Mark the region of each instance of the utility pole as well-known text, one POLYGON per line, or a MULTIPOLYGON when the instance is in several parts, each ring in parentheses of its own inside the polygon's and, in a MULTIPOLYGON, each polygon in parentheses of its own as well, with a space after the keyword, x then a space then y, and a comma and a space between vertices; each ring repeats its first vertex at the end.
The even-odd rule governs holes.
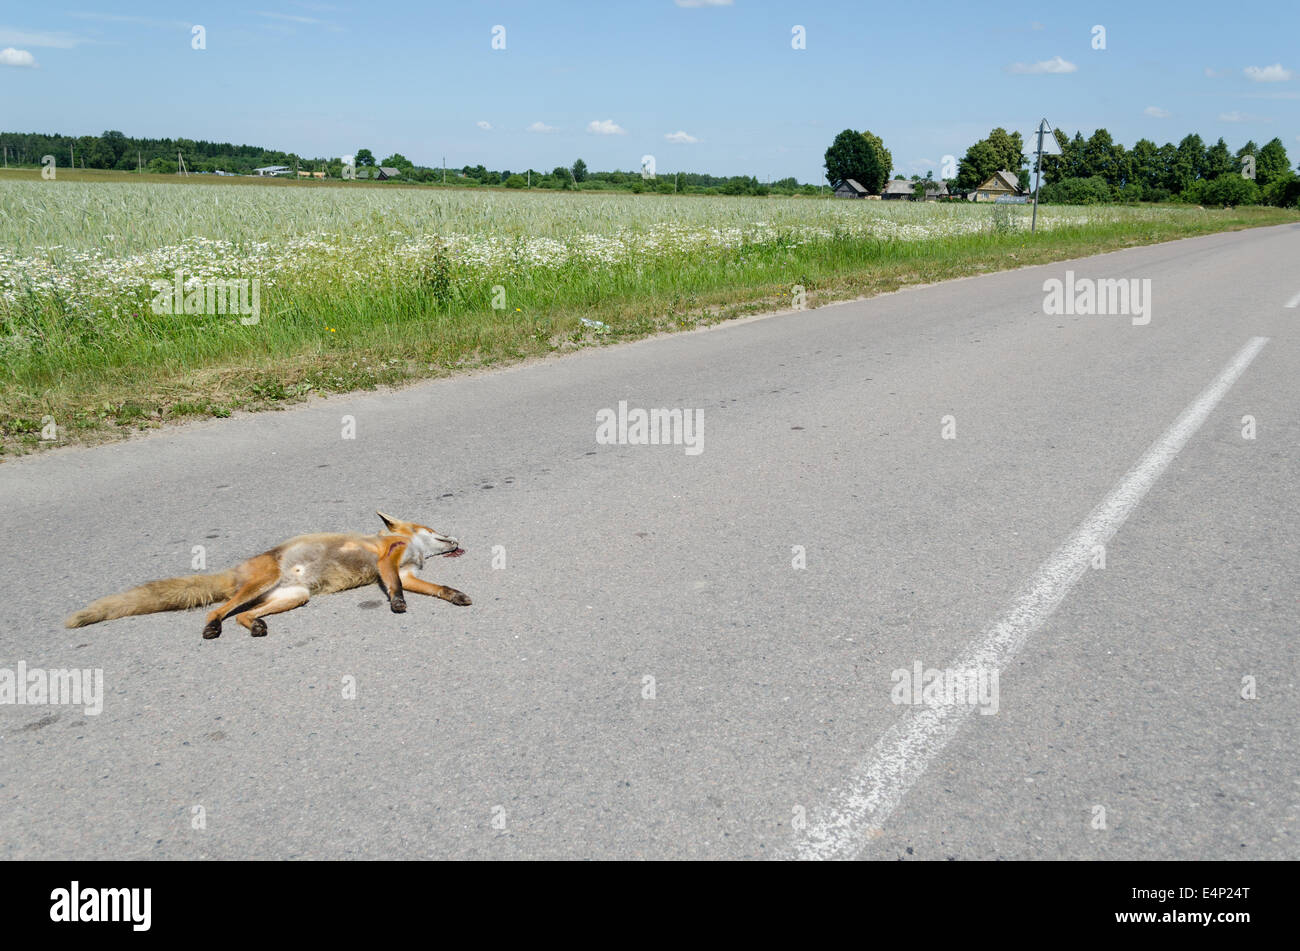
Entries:
POLYGON ((1041 168, 1041 159, 1044 152, 1044 135, 1052 135, 1049 147, 1052 154, 1060 154, 1060 150, 1050 125, 1044 117, 1040 122, 1036 131, 1037 143, 1035 158, 1034 204, 1031 222, 1031 232, 1036 231, 1036 218, 1038 201, 1039 183, 1041 168))
POLYGON ((445 155, 442 158, 442 182, 445 186, 446 182, 446 160, 445 155))
POLYGON ((1031 221, 1031 234, 1036 230, 1036 219, 1038 199, 1039 180, 1041 165, 1043 133, 1043 127, 1046 123, 1045 119, 1040 121, 1037 131, 1037 142, 1035 168, 1034 203, 1031 221))

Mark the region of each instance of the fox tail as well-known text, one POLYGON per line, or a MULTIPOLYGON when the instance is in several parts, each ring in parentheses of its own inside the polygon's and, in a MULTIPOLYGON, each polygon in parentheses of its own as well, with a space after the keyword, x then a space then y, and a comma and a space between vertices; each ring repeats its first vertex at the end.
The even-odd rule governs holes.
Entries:
POLYGON ((67 628, 79 628, 105 620, 164 611, 190 609, 230 598, 237 590, 235 571, 151 581, 123 592, 98 599, 66 619, 65 624, 67 628))

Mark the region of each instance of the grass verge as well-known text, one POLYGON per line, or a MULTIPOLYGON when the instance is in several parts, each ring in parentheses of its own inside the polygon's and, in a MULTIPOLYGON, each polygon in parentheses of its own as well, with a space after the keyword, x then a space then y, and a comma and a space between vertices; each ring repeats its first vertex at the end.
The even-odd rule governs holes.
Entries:
POLYGON ((595 345, 605 345, 791 306, 791 287, 805 287, 808 306, 893 291, 901 287, 1084 256, 1191 236, 1300 221, 1294 209, 1244 208, 1056 229, 1035 234, 997 230, 924 241, 888 241, 866 238, 744 245, 708 255, 676 255, 597 268, 575 267, 527 270, 510 279, 509 307, 494 310, 491 286, 436 267, 425 280, 399 285, 337 287, 327 284, 269 288, 262 296, 263 321, 244 327, 236 319, 199 316, 137 320, 116 334, 82 326, 55 305, 33 302, 26 318, 38 328, 43 347, 23 354, 0 355, 0 453, 11 455, 55 445, 96 443, 185 419, 229 416, 233 411, 275 409, 316 394, 373 389, 595 345), (605 325, 594 330, 582 318, 605 325))

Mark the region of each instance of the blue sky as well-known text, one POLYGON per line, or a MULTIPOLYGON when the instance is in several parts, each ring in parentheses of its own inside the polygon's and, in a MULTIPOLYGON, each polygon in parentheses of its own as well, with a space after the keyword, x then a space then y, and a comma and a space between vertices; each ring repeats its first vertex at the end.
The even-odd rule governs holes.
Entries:
POLYGON ((869 129, 884 138, 898 173, 924 173, 999 126, 1028 132, 1042 116, 1069 132, 1105 127, 1126 146, 1144 136, 1162 143, 1196 131, 1210 142, 1222 135, 1232 148, 1280 136, 1294 159, 1300 156, 1300 5, 1288 2, 1255 7, 1189 2, 1071 4, 1056 11, 1041 3, 927 3, 919 6, 763 0, 627 0, 618 3, 522 2, 399 4, 256 0, 249 5, 46 0, 0 7, 0 128, 91 135, 110 128, 132 135, 230 141, 336 157, 368 146, 379 159, 397 150, 415 162, 545 170, 581 157, 594 169, 639 168, 642 155, 653 154, 660 174, 678 169, 821 182, 824 149, 842 128, 869 129), (193 25, 206 30, 206 50, 192 49, 193 25), (492 50, 493 27, 505 27, 505 50, 492 50), (793 27, 805 28, 806 49, 792 49, 793 27), (1093 26, 1105 27, 1105 49, 1093 49, 1093 26))

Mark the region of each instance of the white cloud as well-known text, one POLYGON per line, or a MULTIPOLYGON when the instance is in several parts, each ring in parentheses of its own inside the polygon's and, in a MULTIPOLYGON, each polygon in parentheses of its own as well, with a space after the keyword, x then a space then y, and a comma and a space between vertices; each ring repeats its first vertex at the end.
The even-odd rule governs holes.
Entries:
POLYGON ((706 7, 729 6, 733 5, 733 0, 675 0, 676 5, 683 8, 695 8, 706 7))
POLYGON ((1168 118, 1172 115, 1168 110, 1155 106, 1149 106, 1144 109, 1144 115, 1154 118, 1168 118))
POLYGON ((5 29, 0 29, 0 43, 28 47, 42 47, 70 49, 88 40, 65 33, 29 32, 5 29))
POLYGON ((601 135, 623 135, 627 134, 625 130, 619 126, 611 119, 604 120, 594 120, 588 125, 587 129, 589 133, 601 135))
POLYGON ((476 124, 478 128, 487 131, 492 129, 492 126, 490 122, 483 120, 479 120, 476 124))
POLYGON ((540 121, 537 121, 528 126, 527 131, 535 133, 549 134, 558 131, 557 127, 550 126, 540 121))
POLYGON ((34 57, 29 51, 16 49, 11 47, 0 50, 0 65, 6 66, 25 67, 35 68, 37 64, 34 57))
POLYGON ((698 143, 699 139, 683 131, 680 130, 673 133, 665 134, 664 138, 671 143, 680 144, 691 144, 698 143))
POLYGON ((122 23, 166 29, 177 29, 189 32, 193 24, 189 22, 168 20, 160 20, 153 18, 128 15, 122 15, 85 12, 71 12, 66 15, 74 18, 109 23, 122 23))
POLYGON ((1058 55, 1051 59, 1031 64, 1021 63, 1016 63, 1008 67, 1008 71, 1015 74, 1065 74, 1077 71, 1077 65, 1065 60, 1058 55))
POLYGON ((1289 80, 1294 77, 1294 72, 1283 67, 1279 62, 1270 66, 1262 67, 1251 66, 1245 67, 1243 71, 1246 77, 1256 82, 1280 82, 1289 80))
POLYGON ((1265 117, 1251 114, 1243 113, 1235 111, 1221 113, 1217 116, 1220 121, 1237 123, 1238 122, 1246 122, 1259 121, 1263 122, 1272 121, 1265 117))
POLYGON ((276 12, 256 11, 260 16, 280 22, 300 25, 321 27, 331 32, 343 32, 343 28, 332 22, 313 17, 290 14, 284 14, 276 12))
POLYGON ((307 25, 314 25, 321 24, 325 22, 317 18, 273 12, 257 11, 259 15, 268 18, 282 20, 295 23, 307 25))

